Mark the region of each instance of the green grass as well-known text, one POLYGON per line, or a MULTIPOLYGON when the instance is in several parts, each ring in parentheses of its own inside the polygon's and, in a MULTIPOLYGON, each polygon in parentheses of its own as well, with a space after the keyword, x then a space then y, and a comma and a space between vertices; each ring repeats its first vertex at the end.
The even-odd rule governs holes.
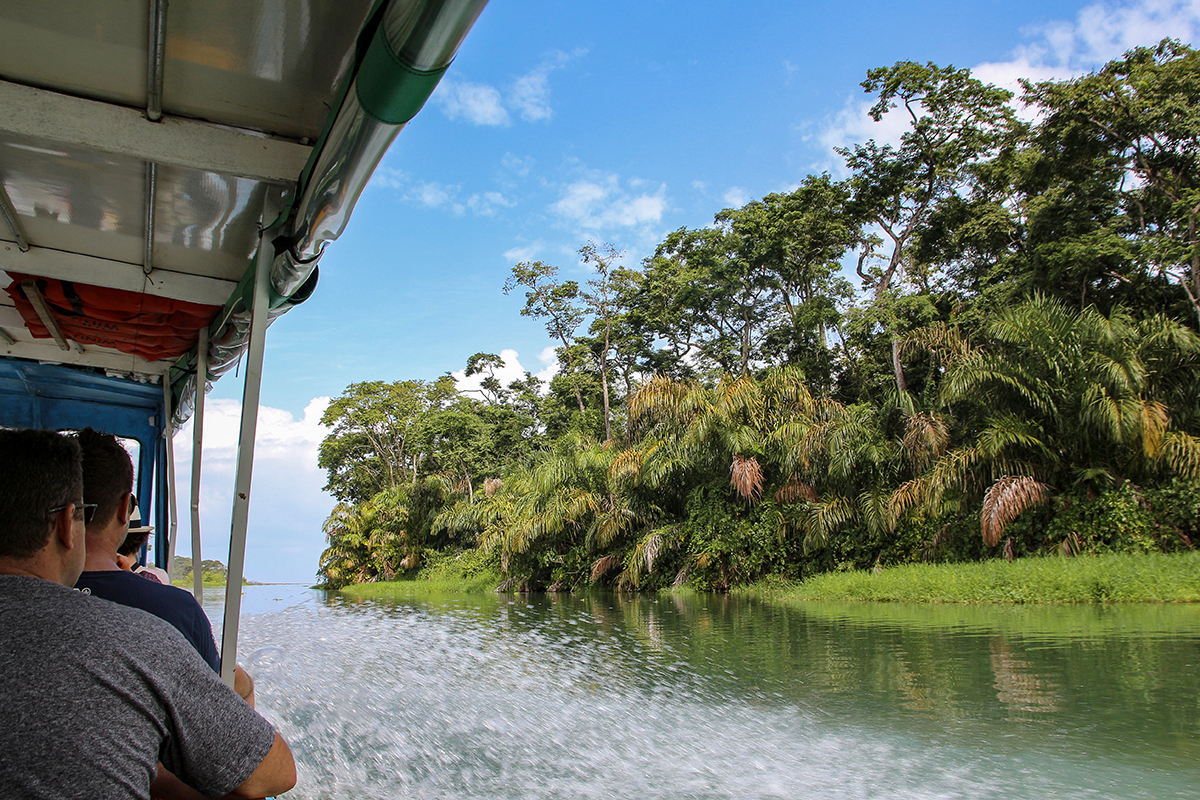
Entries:
MULTIPOLYGON (((215 576, 211 577, 206 574, 203 578, 202 585, 206 588, 224 588, 226 584, 226 580, 225 576, 215 576)), ((176 577, 172 582, 174 586, 190 589, 193 587, 192 577, 190 574, 185 577, 176 577)))
POLYGON ((787 600, 852 600, 897 602, 952 603, 1057 603, 1200 602, 1200 551, 1176 554, 1084 556, 1072 558, 1049 557, 956 564, 913 564, 884 569, 880 572, 864 571, 825 573, 794 584, 771 580, 738 591, 751 596, 787 600))
POLYGON ((505 578, 496 570, 492 556, 472 550, 446 553, 428 553, 426 562, 414 578, 396 581, 351 584, 338 590, 341 594, 357 598, 374 599, 397 597, 425 597, 438 595, 492 593, 505 578))

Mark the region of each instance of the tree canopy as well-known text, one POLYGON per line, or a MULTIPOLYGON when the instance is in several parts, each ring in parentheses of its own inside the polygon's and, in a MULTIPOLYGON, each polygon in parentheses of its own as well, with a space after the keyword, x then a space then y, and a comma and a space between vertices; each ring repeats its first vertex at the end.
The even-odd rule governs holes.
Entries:
POLYGON ((417 570, 427 555, 469 550, 504 574, 506 586, 558 590, 593 584, 643 590, 679 583, 717 590, 770 574, 789 576, 899 562, 1192 547, 1200 514, 1200 53, 1169 39, 1070 80, 1023 83, 1021 117, 1011 92, 981 82, 966 69, 905 61, 869 71, 863 83, 875 120, 898 114, 906 126, 895 142, 860 141, 839 149, 846 176, 808 175, 792 189, 715 212, 711 225, 670 231, 638 266, 609 243, 585 242, 573 263, 521 262, 502 289, 525 295, 521 315, 540 322, 556 347, 559 371, 546 385, 530 375, 503 387, 500 357, 484 350, 468 357, 465 372, 480 388, 460 392, 451 378, 353 384, 329 406, 319 460, 341 505, 329 519, 321 576, 330 585, 395 577, 417 570))

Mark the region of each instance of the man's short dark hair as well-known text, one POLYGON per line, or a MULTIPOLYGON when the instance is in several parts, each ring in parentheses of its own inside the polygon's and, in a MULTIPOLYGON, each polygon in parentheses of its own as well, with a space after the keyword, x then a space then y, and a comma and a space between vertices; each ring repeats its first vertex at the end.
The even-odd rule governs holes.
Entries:
POLYGON ((133 466, 129 454, 114 435, 99 432, 87 426, 76 434, 82 453, 82 458, 84 502, 97 504, 93 522, 101 527, 110 523, 119 509, 124 495, 131 492, 133 484, 133 466))
POLYGON ((48 543, 53 525, 52 508, 80 502, 82 493, 81 455, 79 445, 71 438, 51 431, 0 429, 0 557, 25 558, 33 556, 48 543))

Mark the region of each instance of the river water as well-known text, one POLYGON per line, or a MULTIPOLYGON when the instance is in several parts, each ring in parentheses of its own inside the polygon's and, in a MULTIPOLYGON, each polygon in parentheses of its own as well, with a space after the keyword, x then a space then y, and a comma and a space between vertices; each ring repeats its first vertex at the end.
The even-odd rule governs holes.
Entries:
MULTIPOLYGON (((296 753, 301 781, 288 798, 696 798, 917 799, 1200 798, 1200 606, 1073 606, 1027 607, 816 604, 788 607, 716 596, 670 597, 476 595, 365 603, 296 586, 253 586, 245 589, 239 657, 256 679, 259 708, 276 724, 296 753)), ((219 628, 219 597, 204 603, 219 628)))

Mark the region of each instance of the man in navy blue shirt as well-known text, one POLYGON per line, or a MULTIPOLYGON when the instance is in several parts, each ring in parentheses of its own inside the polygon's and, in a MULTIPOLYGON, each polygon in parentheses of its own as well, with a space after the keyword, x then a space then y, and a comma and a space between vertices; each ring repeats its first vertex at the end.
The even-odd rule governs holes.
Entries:
MULTIPOLYGON (((133 467, 131 458, 115 436, 86 428, 77 434, 83 458, 84 501, 97 506, 86 526, 86 559, 83 572, 76 583, 76 588, 113 602, 147 611, 170 623, 184 636, 215 671, 220 671, 220 659, 207 616, 200 605, 190 593, 180 588, 155 582, 120 567, 116 554, 127 536, 132 508, 133 467)), ((235 672, 235 690, 253 706, 253 681, 239 665, 235 672)))

